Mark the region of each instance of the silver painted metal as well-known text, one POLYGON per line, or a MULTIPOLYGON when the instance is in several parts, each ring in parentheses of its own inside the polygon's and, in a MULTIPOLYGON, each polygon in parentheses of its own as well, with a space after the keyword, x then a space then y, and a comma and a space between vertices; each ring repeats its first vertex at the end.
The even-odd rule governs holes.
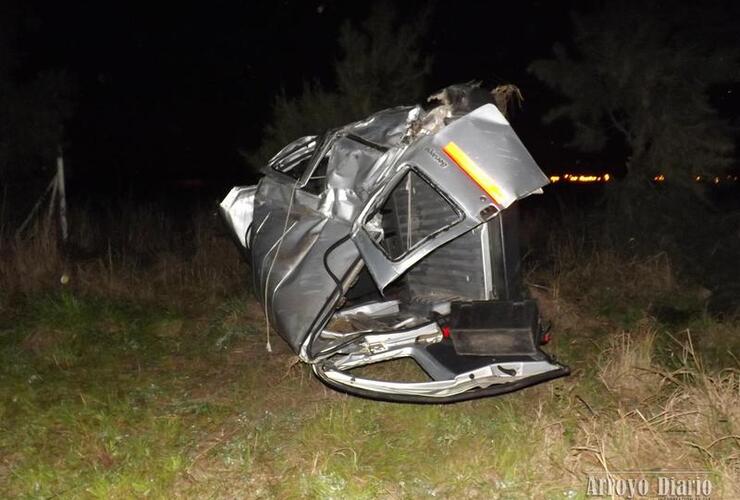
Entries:
POLYGON ((548 181, 499 110, 492 103, 464 110, 447 102, 427 112, 420 106, 391 108, 323 135, 299 138, 271 158, 258 185, 233 188, 221 204, 221 212, 250 260, 256 295, 262 301, 271 326, 305 362, 311 363, 319 379, 334 387, 365 396, 412 401, 438 401, 462 399, 490 393, 493 386, 521 387, 523 382, 561 375, 568 370, 540 352, 536 358, 497 363, 458 358, 447 348, 437 319, 449 313, 452 300, 495 300, 489 222, 519 199, 540 191, 548 181), (349 370, 401 357, 413 358, 432 380, 418 383, 385 382, 355 377, 349 370), (497 184, 500 194, 495 198, 481 188, 444 150, 449 143, 457 144, 497 184), (403 239, 403 253, 391 256, 387 248, 394 236, 403 239), (397 210, 386 208, 392 196, 403 202, 397 210), (364 286, 364 303, 352 297, 364 286), (442 219, 442 207, 451 212, 442 219))
POLYGON ((231 228, 240 245, 246 249, 248 241, 247 232, 251 230, 253 219, 253 212, 254 196, 258 186, 248 186, 246 187, 234 187, 220 204, 220 208, 222 215, 231 228))
POLYGON ((342 385, 387 396, 401 394, 440 399, 461 394, 476 389, 484 389, 494 385, 510 384, 533 376, 545 374, 559 370, 558 366, 545 361, 526 362, 493 364, 458 374, 453 377, 429 382, 392 382, 356 377, 346 372, 333 369, 326 369, 320 365, 314 365, 313 370, 321 378, 342 385))
POLYGON ((392 315, 399 312, 399 300, 391 300, 389 301, 367 303, 339 310, 334 316, 339 318, 361 314, 374 317, 380 317, 392 315))

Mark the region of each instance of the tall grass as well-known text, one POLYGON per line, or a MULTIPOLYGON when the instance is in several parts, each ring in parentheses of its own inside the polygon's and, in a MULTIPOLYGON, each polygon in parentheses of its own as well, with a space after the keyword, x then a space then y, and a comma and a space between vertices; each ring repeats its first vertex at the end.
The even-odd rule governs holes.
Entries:
MULTIPOLYGON (((93 217, 72 213, 72 242, 65 254, 58 246, 53 228, 37 226, 21 239, 3 238, 0 249, 0 377, 0 490, 7 496, 173 497, 320 498, 584 498, 587 475, 596 472, 617 477, 625 470, 695 469, 709 472, 722 498, 740 498, 740 363, 740 324, 732 317, 717 319, 707 312, 707 291, 678 271, 674 258, 664 251, 628 253, 593 243, 577 231, 554 231, 556 237, 537 251, 538 261, 525 276, 555 337, 547 349, 572 368, 572 376, 506 396, 448 406, 415 406, 373 402, 343 396, 320 385, 281 342, 270 355, 263 350, 261 307, 244 295, 246 270, 220 222, 207 213, 176 219, 148 207, 93 217), (64 286, 58 280, 66 272, 71 280, 64 286)), ((378 378, 407 375, 408 366, 378 366, 378 378)))
POLYGON ((191 295, 223 296, 236 290, 244 283, 243 260, 214 211, 201 210, 185 216, 174 216, 157 207, 132 205, 102 212, 77 209, 70 214, 70 236, 67 245, 61 244, 55 223, 41 218, 21 235, 15 236, 7 226, 0 238, 0 289, 6 297, 13 294, 29 294, 44 290, 64 288, 110 296, 164 300, 191 295))

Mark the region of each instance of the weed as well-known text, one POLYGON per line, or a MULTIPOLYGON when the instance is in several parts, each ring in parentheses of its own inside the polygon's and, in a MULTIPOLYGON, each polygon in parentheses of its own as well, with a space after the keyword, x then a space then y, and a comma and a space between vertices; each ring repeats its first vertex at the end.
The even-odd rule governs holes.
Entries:
MULTIPOLYGON (((343 396, 322 386, 282 343, 273 342, 274 353, 264 352, 262 307, 242 292, 242 265, 230 244, 201 219, 189 234, 195 245, 157 239, 160 232, 173 230, 170 221, 140 212, 123 221, 120 232, 102 247, 95 224, 81 225, 87 246, 103 250, 65 261, 42 235, 4 244, 0 275, 0 480, 5 497, 270 497, 375 498, 379 497, 582 498, 588 472, 642 469, 690 468, 709 471, 725 498, 739 498, 740 374, 737 357, 740 325, 730 318, 721 321, 707 315, 703 291, 676 277, 674 266, 664 253, 640 258, 573 242, 552 247, 555 262, 527 276, 545 317, 553 322, 554 339, 548 349, 574 368, 570 377, 501 397, 445 406, 421 406, 381 403, 343 396), (58 285, 58 274, 67 264, 73 272, 71 284, 58 285)), ((415 380, 417 368, 402 362, 373 367, 372 377, 415 380)))

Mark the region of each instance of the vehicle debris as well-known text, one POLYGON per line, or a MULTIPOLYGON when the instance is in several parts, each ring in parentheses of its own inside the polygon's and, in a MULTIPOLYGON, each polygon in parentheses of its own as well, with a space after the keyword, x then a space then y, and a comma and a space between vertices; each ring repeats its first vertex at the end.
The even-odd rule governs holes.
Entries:
POLYGON ((539 348, 545 339, 536 302, 525 297, 520 280, 516 201, 538 192, 549 182, 494 102, 501 92, 487 92, 474 83, 449 86, 432 97, 441 103, 427 111, 421 106, 395 107, 318 136, 303 137, 286 146, 270 160, 258 185, 234 187, 221 204, 221 211, 250 262, 254 288, 271 326, 326 385, 355 395, 392 401, 445 403, 501 394, 568 374, 568 369, 539 348), (364 378, 354 370, 398 358, 412 358, 428 378, 425 382, 364 378))

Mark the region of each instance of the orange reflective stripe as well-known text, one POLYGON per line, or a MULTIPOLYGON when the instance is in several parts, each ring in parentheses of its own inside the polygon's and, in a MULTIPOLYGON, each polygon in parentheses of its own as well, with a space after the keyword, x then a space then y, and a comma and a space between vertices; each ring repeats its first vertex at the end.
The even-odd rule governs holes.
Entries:
POLYGON ((465 172, 474 182, 500 206, 504 205, 503 201, 506 197, 501 189, 486 172, 482 169, 454 142, 450 141, 443 149, 447 156, 465 172))

